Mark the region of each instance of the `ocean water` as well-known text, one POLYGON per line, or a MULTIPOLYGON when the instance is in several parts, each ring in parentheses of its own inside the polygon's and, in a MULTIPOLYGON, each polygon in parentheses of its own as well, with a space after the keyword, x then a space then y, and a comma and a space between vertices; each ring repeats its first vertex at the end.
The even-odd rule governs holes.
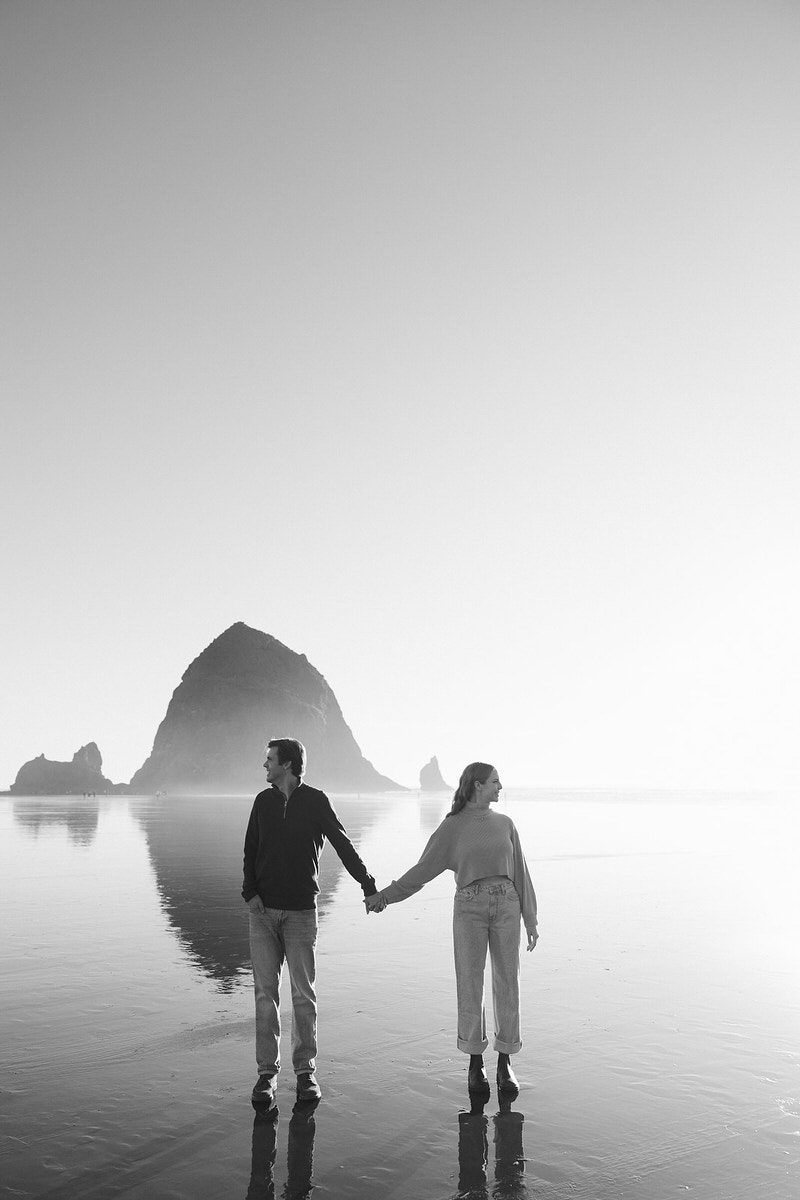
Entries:
MULTIPOLYGON (((323 852, 319 963, 321 1104, 295 1110, 290 1071, 281 1075, 277 1111, 256 1114, 248 1098, 255 1076, 246 912, 240 897, 242 844, 250 797, 0 798, 0 955, 0 1194, 11 1197, 106 1198, 296 1197, 533 1200, 690 1197, 694 1200, 792 1200, 800 1194, 800 909, 795 861, 800 819, 798 797, 509 792, 500 803, 520 830, 540 903, 541 943, 522 959, 523 1049, 514 1062, 523 1087, 513 1104, 469 1106, 464 1057, 456 1050, 451 936, 452 874, 442 876, 409 901, 367 918, 356 886, 329 847, 323 852)), ((448 796, 335 797, 336 808, 380 885, 411 866, 448 806, 448 796)), ((288 981, 284 978, 285 1063, 288 1059, 288 981)))

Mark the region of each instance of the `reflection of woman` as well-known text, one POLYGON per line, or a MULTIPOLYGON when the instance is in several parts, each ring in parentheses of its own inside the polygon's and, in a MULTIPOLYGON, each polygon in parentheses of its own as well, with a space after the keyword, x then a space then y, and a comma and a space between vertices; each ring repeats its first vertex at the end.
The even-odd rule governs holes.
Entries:
MULTIPOLYGON (((499 1101, 500 1111, 493 1117, 494 1133, 494 1184, 490 1193, 498 1200, 520 1200, 529 1195, 524 1182, 523 1113, 511 1111, 511 1098, 501 1096, 499 1101)), ((473 1200, 489 1200, 488 1162, 488 1121, 483 1112, 486 1099, 473 1097, 470 1112, 458 1113, 459 1131, 458 1143, 459 1155, 459 1173, 457 1199, 467 1195, 473 1200)))
POLYGON ((456 877, 453 926, 458 1015, 457 1046, 470 1056, 468 1085, 471 1092, 488 1092, 489 1086, 482 1055, 488 1045, 483 997, 483 983, 487 946, 491 957, 498 1091, 516 1093, 519 1089, 509 1059, 521 1049, 519 991, 520 915, 527 931, 527 950, 534 949, 538 938, 536 898, 516 829, 509 816, 491 811, 490 805, 498 801, 501 785, 497 770, 488 763, 472 763, 463 770, 449 813, 432 835, 418 863, 400 878, 365 902, 369 910, 381 911, 384 905, 404 901, 448 868, 456 877))

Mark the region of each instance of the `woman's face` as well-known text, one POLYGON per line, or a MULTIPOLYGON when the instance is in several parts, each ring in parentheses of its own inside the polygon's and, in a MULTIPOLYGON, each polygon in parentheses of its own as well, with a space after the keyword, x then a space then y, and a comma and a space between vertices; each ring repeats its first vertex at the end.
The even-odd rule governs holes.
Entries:
POLYGON ((498 801, 502 785, 497 770, 493 768, 485 783, 476 782, 475 792, 475 796, 478 803, 487 806, 498 801))

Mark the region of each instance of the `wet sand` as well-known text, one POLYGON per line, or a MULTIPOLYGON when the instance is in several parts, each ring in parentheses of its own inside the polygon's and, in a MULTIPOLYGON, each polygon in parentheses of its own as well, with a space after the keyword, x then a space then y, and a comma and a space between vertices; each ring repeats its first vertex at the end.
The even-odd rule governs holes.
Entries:
MULTIPOLYGON (((250 805, 245 800, 195 807, 202 830, 172 876, 161 825, 172 818, 118 797, 83 811, 72 801, 0 802, 2 869, 11 891, 2 916, 4 967, 0 987, 4 1195, 48 1197, 257 1197, 314 1195, 347 1198, 660 1198, 684 1193, 709 1200, 789 1199, 800 1193, 800 959, 793 858, 796 809, 776 803, 526 796, 505 803, 522 834, 542 909, 542 941, 522 962, 525 1047, 514 1063, 523 1087, 519 1098, 501 1111, 495 1091, 482 1111, 469 1111, 465 1057, 455 1048, 451 931, 452 876, 443 876, 410 901, 367 919, 353 881, 326 858, 327 886, 320 935, 320 1105, 295 1106, 291 1072, 281 1072, 276 1111, 257 1114, 248 1100, 254 1072, 251 983, 230 947, 240 946, 245 923, 236 879, 226 882, 250 805)), ((383 884, 413 862, 447 800, 382 798, 336 802, 369 867, 383 884)))

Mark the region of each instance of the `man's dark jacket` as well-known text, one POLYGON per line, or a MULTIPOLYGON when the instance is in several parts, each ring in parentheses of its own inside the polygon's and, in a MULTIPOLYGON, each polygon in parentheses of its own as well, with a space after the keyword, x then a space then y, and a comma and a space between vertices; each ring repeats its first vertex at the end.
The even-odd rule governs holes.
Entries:
POLYGON ((242 896, 246 902, 258 894, 266 907, 291 910, 303 910, 315 907, 318 892, 319 856, 327 836, 348 872, 361 884, 365 896, 374 894, 377 886, 356 851, 325 793, 300 782, 287 801, 280 788, 271 787, 257 794, 252 809, 244 842, 244 877, 242 896))

